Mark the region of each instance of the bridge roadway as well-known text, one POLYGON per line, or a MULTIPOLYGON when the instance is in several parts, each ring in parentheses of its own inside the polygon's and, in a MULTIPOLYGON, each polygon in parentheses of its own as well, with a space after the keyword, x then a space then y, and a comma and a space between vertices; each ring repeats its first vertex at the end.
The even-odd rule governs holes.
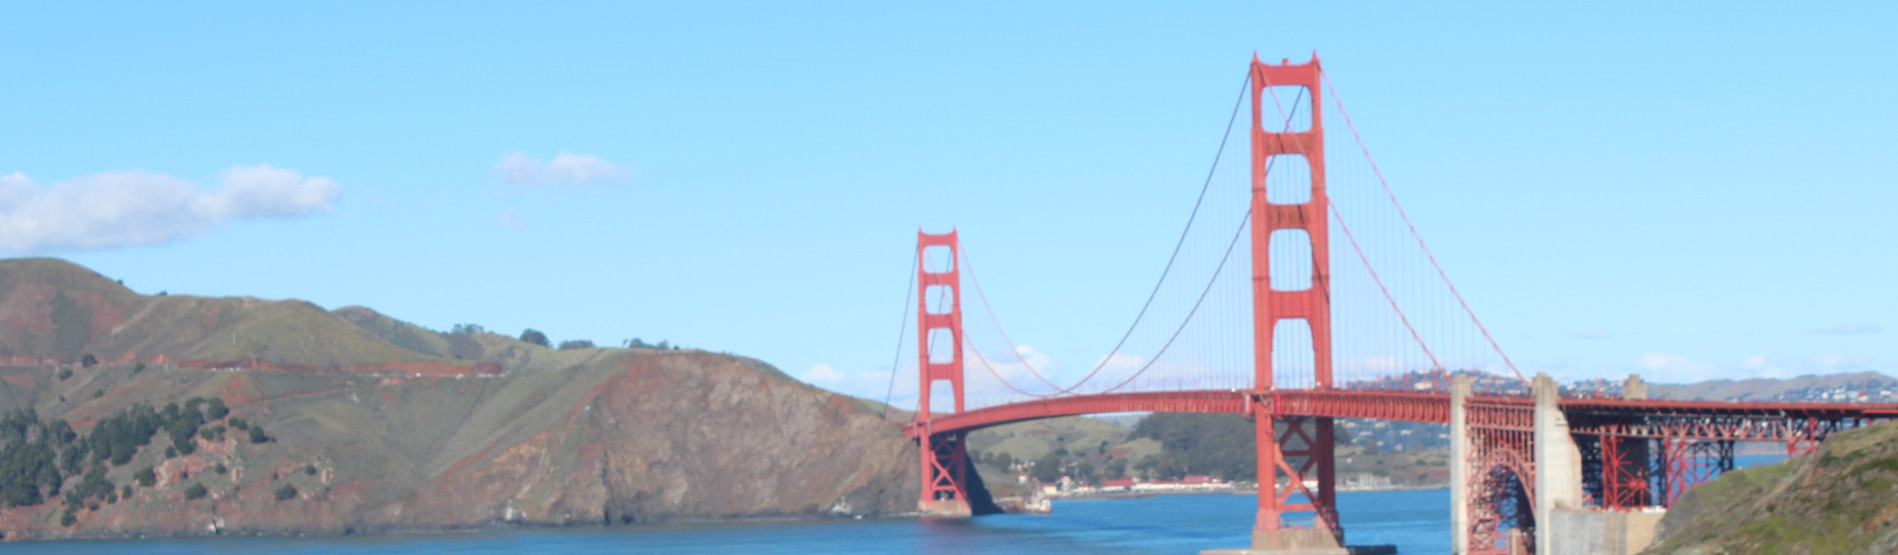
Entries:
MULTIPOLYGON (((1450 398, 1449 394, 1350 390, 1195 390, 1187 391, 1115 393, 1065 396, 999 405, 950 414, 933 414, 928 421, 908 423, 904 429, 908 437, 959 432, 1036 419, 1118 412, 1179 412, 1249 414, 1262 409, 1278 416, 1352 418, 1450 424, 1450 398)), ((1629 421, 1632 416, 1648 422, 1658 418, 1691 428, 1690 437, 1768 441, 1785 439, 1771 429, 1721 423, 1753 421, 1890 419, 1898 417, 1898 404, 1641 400, 1579 398, 1560 401, 1561 410, 1577 422, 1574 432, 1681 437, 1678 433, 1663 434, 1629 421)), ((1527 430, 1533 427, 1529 415, 1534 406, 1530 397, 1471 396, 1468 401, 1473 418, 1490 420, 1489 427, 1527 430)))

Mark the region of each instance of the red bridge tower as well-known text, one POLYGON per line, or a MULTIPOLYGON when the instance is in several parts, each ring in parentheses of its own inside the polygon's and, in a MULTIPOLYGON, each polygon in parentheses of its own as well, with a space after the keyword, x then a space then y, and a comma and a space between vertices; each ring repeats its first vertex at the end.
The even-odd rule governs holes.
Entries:
POLYGON ((1335 507, 1334 423, 1332 418, 1274 414, 1280 403, 1270 402, 1277 391, 1274 363, 1274 337, 1281 325, 1308 325, 1313 374, 1310 386, 1318 391, 1332 388, 1331 318, 1329 296, 1328 199, 1325 184, 1324 139, 1320 106, 1320 64, 1315 54, 1309 63, 1268 65, 1255 58, 1251 64, 1252 126, 1251 240, 1252 244, 1255 364, 1255 389, 1261 392, 1252 400, 1258 453, 1259 510, 1253 535, 1253 549, 1286 550, 1341 547, 1343 534, 1335 507), (1272 286, 1272 235, 1281 230, 1302 231, 1309 244, 1311 277, 1306 288, 1299 290, 1275 290, 1272 286), (1274 164, 1305 164, 1310 172, 1309 196, 1302 204, 1271 203, 1267 193, 1267 172, 1274 164), (1309 128, 1302 130, 1291 128, 1291 119, 1274 116, 1268 131, 1262 102, 1274 102, 1274 113, 1291 114, 1308 105, 1309 128), (1317 516, 1311 527, 1287 527, 1282 519, 1284 512, 1311 511, 1317 516), (1287 107, 1270 87, 1302 87, 1302 103, 1287 107), (1306 502, 1292 503, 1293 494, 1302 494, 1306 502))
POLYGON ((919 437, 922 485, 918 509, 925 514, 967 516, 971 514, 967 486, 966 430, 941 436, 928 433, 932 416, 931 391, 938 380, 950 382, 953 400, 953 414, 964 412, 963 351, 963 332, 960 305, 958 236, 954 230, 946 234, 928 234, 918 231, 917 250, 919 385, 920 394, 915 425, 924 432, 919 437), (948 266, 941 271, 930 272, 927 255, 931 247, 945 247, 948 255, 948 266), (946 310, 933 313, 930 300, 934 295, 940 310, 945 303, 946 310))

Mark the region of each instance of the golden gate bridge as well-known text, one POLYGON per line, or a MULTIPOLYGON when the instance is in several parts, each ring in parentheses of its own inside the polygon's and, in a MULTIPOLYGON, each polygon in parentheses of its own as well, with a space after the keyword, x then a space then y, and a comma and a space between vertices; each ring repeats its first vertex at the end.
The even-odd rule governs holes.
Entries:
POLYGON ((1260 490, 1250 552, 1350 553, 1336 508, 1335 419, 1353 417, 1449 425, 1454 553, 1550 553, 1557 512, 1619 513, 1672 505, 1687 490, 1733 468, 1736 442, 1777 442, 1793 457, 1807 452, 1832 432, 1898 416, 1898 405, 1850 403, 1740 403, 1649 400, 1638 377, 1631 377, 1619 398, 1568 398, 1548 376, 1524 377, 1454 285, 1405 212, 1315 56, 1304 64, 1251 62, 1218 151, 1182 232, 1154 287, 1115 347, 1069 383, 1056 382, 1050 363, 1010 339, 983 291, 957 233, 919 233, 913 286, 918 364, 918 410, 903 430, 921 446, 919 511, 937 515, 970 515, 968 432, 985 427, 1051 417, 1142 411, 1241 414, 1254 421, 1260 490), (1328 138, 1324 116, 1335 107, 1350 132, 1328 138), (1251 105, 1246 142, 1229 140, 1245 104, 1251 105), (964 299, 981 304, 974 320, 964 320, 964 299), (1223 164, 1243 148, 1248 165, 1223 164), (1340 238, 1341 263, 1333 265, 1333 238, 1340 238))

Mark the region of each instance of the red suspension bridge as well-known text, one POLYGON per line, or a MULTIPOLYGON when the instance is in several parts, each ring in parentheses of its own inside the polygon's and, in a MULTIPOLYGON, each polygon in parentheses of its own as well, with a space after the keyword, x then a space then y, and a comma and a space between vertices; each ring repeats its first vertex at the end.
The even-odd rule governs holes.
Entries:
POLYGON ((904 430, 921 445, 921 511, 934 514, 969 514, 967 435, 972 430, 1026 420, 1086 414, 1144 411, 1241 414, 1255 422, 1259 493, 1252 548, 1260 552, 1305 550, 1344 552, 1345 538, 1336 508, 1335 419, 1353 418, 1448 424, 1451 438, 1453 550, 1458 553, 1550 552, 1552 517, 1558 511, 1612 511, 1669 506, 1690 488, 1733 468, 1735 442, 1776 442, 1796 457, 1835 431, 1898 416, 1896 405, 1649 401, 1638 378, 1630 378, 1620 399, 1566 398, 1548 377, 1524 378, 1461 296, 1400 205, 1315 57, 1307 63, 1251 64, 1226 134, 1248 99, 1251 117, 1246 144, 1223 140, 1186 225, 1153 290, 1116 346, 1066 386, 1052 379, 1051 362, 1006 337, 956 234, 919 234, 915 280, 920 410, 904 430), (1324 127, 1328 98, 1350 132, 1331 144, 1324 127), (964 298, 983 305, 975 326, 964 326, 964 298), (1239 147, 1247 150, 1248 168, 1218 163, 1239 147), (1343 237, 1344 264, 1332 266, 1332 237, 1343 237), (1339 163, 1327 164, 1327 148, 1345 153, 1339 163))

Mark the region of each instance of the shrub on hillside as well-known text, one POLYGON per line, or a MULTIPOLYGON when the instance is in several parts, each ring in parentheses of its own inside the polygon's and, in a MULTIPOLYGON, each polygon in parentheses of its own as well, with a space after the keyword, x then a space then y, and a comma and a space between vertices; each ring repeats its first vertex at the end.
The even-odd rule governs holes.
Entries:
POLYGON ((558 350, 566 350, 590 348, 596 347, 591 340, 581 339, 562 341, 559 345, 558 350))
POLYGON ((189 500, 199 499, 205 497, 208 493, 207 488, 200 483, 194 483, 185 489, 185 498, 189 500))
POLYGON ((262 425, 251 425, 249 428, 249 440, 253 443, 266 443, 272 440, 264 431, 262 425))
POLYGON ((534 329, 528 328, 521 333, 520 341, 549 348, 550 344, 548 337, 544 333, 534 329))
POLYGON ((73 374, 72 370, 68 368, 60 368, 56 373, 57 378, 62 381, 69 379, 73 374))
POLYGON ((283 484, 273 492, 274 498, 278 501, 289 499, 298 495, 298 491, 292 484, 283 484))
POLYGON ((134 480, 144 487, 151 487, 155 484, 156 478, 154 466, 146 466, 136 471, 133 476, 134 480))

